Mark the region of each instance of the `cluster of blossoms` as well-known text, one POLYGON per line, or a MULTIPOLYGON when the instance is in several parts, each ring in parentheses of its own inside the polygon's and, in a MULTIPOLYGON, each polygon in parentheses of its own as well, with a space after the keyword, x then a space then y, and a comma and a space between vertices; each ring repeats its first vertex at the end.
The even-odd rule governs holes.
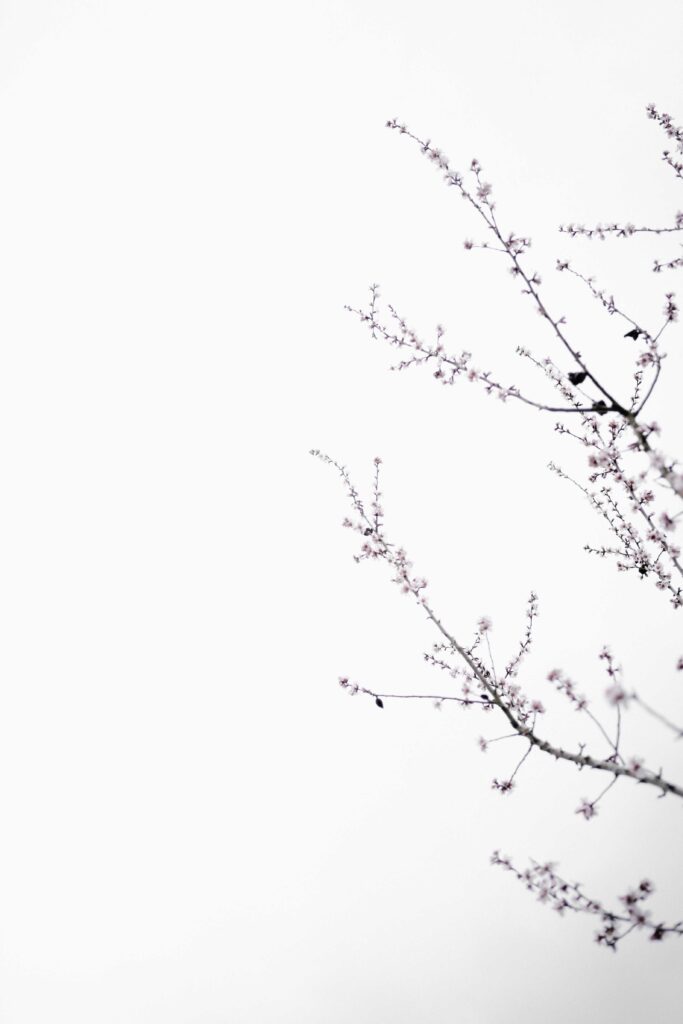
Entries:
MULTIPOLYGON (((465 241, 465 249, 485 249, 504 256, 523 293, 546 322, 563 358, 539 357, 520 345, 516 353, 535 367, 558 398, 530 396, 473 365, 471 352, 449 353, 444 343, 445 328, 438 324, 433 341, 424 341, 391 304, 381 315, 379 285, 372 284, 367 308, 346 307, 360 318, 373 337, 403 351, 393 370, 429 365, 435 381, 448 386, 463 378, 502 400, 513 399, 535 409, 562 415, 554 430, 579 444, 586 454, 586 482, 574 479, 552 462, 549 469, 581 491, 614 540, 584 549, 603 558, 614 558, 618 571, 635 573, 666 594, 674 609, 683 606, 683 563, 674 537, 683 512, 676 506, 683 496, 683 473, 679 465, 654 446, 660 427, 642 416, 658 384, 665 354, 661 348, 662 333, 679 318, 673 291, 665 294, 662 323, 649 330, 623 309, 613 295, 560 259, 555 268, 580 280, 609 317, 617 317, 627 329, 623 335, 639 347, 633 359, 633 384, 629 397, 618 398, 594 372, 566 331, 566 318, 551 313, 541 293, 542 275, 524 265, 531 239, 500 228, 492 188, 476 159, 469 165, 470 186, 440 149, 414 135, 395 119, 386 126, 410 137, 483 221, 490 235, 483 242, 465 241)), ((405 595, 411 595, 441 636, 424 657, 425 662, 458 683, 458 693, 423 694, 385 693, 340 678, 343 689, 371 697, 380 708, 391 699, 431 700, 438 709, 447 701, 505 718, 506 733, 477 739, 481 752, 499 740, 522 740, 524 750, 506 779, 493 778, 492 787, 503 795, 513 792, 519 771, 534 750, 600 774, 609 781, 593 798, 583 797, 575 812, 587 822, 596 817, 598 803, 620 779, 628 779, 667 795, 683 797, 683 787, 646 768, 641 758, 621 752, 621 716, 632 704, 683 738, 683 730, 624 685, 621 668, 606 647, 599 653, 609 680, 604 695, 613 720, 608 727, 597 717, 572 680, 559 667, 547 673, 547 680, 589 723, 598 752, 584 742, 568 750, 547 739, 537 728, 546 707, 517 681, 532 643, 534 622, 538 614, 538 598, 533 592, 528 600, 525 627, 513 658, 497 673, 491 645, 492 622, 482 615, 471 643, 462 642, 444 624, 427 597, 427 579, 416 573, 405 549, 387 538, 379 483, 381 459, 375 459, 371 498, 366 505, 344 466, 317 450, 311 453, 336 468, 343 481, 353 512, 342 524, 359 535, 360 547, 354 559, 383 561, 390 567, 392 580, 405 595)), ((562 881, 551 865, 536 865, 520 873, 507 858, 494 854, 493 862, 513 872, 527 887, 561 913, 568 910, 598 915, 602 926, 596 939, 610 949, 634 929, 649 929, 652 940, 670 933, 683 934, 683 924, 652 924, 642 905, 653 890, 647 881, 621 899, 623 911, 616 914, 584 896, 579 886, 562 881)), ((562 229, 567 235, 593 238, 628 237, 641 232, 660 234, 683 231, 683 214, 677 213, 673 227, 651 229, 613 223, 589 229, 572 224, 562 229)), ((683 153, 683 131, 653 107, 647 110, 683 153)), ((680 178, 679 165, 667 150, 664 157, 680 178)), ((676 667, 683 671, 683 656, 676 667)))
POLYGON ((624 688, 621 680, 622 672, 621 666, 617 665, 609 648, 604 647, 600 653, 599 658, 605 662, 606 671, 610 680, 610 684, 605 692, 608 702, 614 706, 627 706, 628 700, 628 694, 624 688))
POLYGON ((585 711, 588 707, 588 702, 585 696, 576 694, 575 684, 565 675, 561 669, 552 669, 547 676, 547 680, 553 684, 559 692, 561 692, 567 698, 577 711, 585 711))
MULTIPOLYGON (((647 106, 647 113, 648 117, 656 121, 664 130, 668 138, 674 141, 676 145, 677 154, 683 154, 683 128, 674 125, 672 117, 667 113, 659 112, 653 104, 647 106)), ((671 151, 667 149, 663 151, 662 155, 663 161, 670 166, 678 178, 683 178, 683 164, 681 160, 671 155, 671 151)))
POLYGON ((509 858, 496 850, 491 858, 492 863, 512 873, 528 890, 536 895, 539 901, 548 905, 560 915, 570 912, 591 915, 598 918, 600 926, 594 937, 597 943, 615 951, 619 942, 634 930, 645 930, 652 941, 660 941, 670 934, 683 935, 683 921, 668 926, 663 922, 653 922, 649 911, 642 906, 654 892, 654 887, 649 880, 642 880, 638 886, 618 898, 622 908, 618 911, 608 909, 600 902, 585 895, 580 884, 567 881, 557 874, 554 863, 540 864, 532 861, 531 866, 522 871, 516 868, 509 858))

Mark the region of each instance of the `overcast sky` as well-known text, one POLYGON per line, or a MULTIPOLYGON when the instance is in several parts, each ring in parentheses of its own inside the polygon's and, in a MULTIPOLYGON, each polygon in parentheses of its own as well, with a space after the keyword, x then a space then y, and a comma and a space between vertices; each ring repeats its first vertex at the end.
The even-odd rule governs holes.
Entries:
MULTIPOLYGON (((546 470, 548 460, 584 465, 541 414, 492 402, 468 384, 440 390, 428 373, 390 374, 391 356, 342 307, 364 302, 371 281, 425 334, 444 323, 449 343, 514 380, 518 343, 557 357, 539 319, 493 255, 462 248, 479 226, 412 144, 383 127, 395 115, 442 147, 457 168, 481 160, 505 225, 534 239, 531 257, 596 363, 625 380, 621 331, 553 268, 562 255, 626 299, 645 322, 657 322, 668 281, 650 273, 652 256, 677 253, 637 238, 594 245, 557 235, 560 222, 616 219, 668 224, 681 204, 679 184, 660 160, 665 138, 643 111, 652 101, 683 122, 681 3, 590 2, 304 2, 245 4, 200 0, 4 0, 0 4, 0 408, 2 692, 0 723, 0 1015, 4 1024, 413 1024, 661 1021, 681 1013, 683 946, 634 938, 615 956, 595 946, 590 920, 560 920, 487 861, 493 849, 550 860, 607 902, 646 875, 657 883, 656 915, 683 918, 680 811, 631 785, 617 786, 590 824, 573 812, 600 784, 561 765, 530 757, 514 794, 504 799, 490 788, 516 761, 504 743, 481 756, 476 738, 498 728, 458 710, 408 702, 379 709, 338 689, 341 673, 377 690, 430 692, 444 684, 421 660, 435 638, 380 564, 353 564, 354 541, 339 525, 348 508, 338 478, 307 453, 314 446, 345 462, 361 489, 370 485, 373 456, 382 456, 387 531, 410 552, 444 620, 466 639, 482 614, 492 617, 494 651, 503 662, 514 648, 531 588, 541 597, 537 644, 525 680, 552 708, 546 730, 571 742, 585 739, 575 717, 547 694, 546 671, 561 665, 599 705, 606 684, 596 654, 608 642, 636 685, 672 715, 683 711, 674 673, 682 624, 662 596, 581 551, 605 536, 580 497, 546 470)), ((673 333, 656 415, 671 451, 681 450, 680 345, 673 333)), ((633 717, 625 723, 630 751, 680 770, 680 753, 664 734, 633 717)))

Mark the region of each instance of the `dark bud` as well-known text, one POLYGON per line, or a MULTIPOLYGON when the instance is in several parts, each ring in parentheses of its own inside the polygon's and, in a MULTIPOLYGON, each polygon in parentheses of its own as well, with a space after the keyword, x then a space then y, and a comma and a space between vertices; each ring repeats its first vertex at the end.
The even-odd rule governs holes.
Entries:
POLYGON ((384 706, 383 701, 379 697, 375 697, 375 703, 381 710, 384 706))
POLYGON ((641 565, 638 569, 639 574, 643 577, 647 575, 648 574, 648 570, 646 566, 645 565, 641 565))
POLYGON ((592 406, 592 411, 596 412, 600 415, 603 415, 609 411, 609 407, 607 405, 603 400, 600 400, 592 406))
POLYGON ((567 375, 570 381, 573 385, 579 385, 584 382, 587 376, 587 373, 583 371, 579 371, 575 372, 571 372, 567 375))
POLYGON ((634 328, 628 332, 623 336, 626 338, 631 338, 636 341, 638 337, 642 332, 639 328, 634 328))
POLYGON ((368 536, 372 534, 373 532, 373 530, 369 527, 364 530, 364 536, 368 536))

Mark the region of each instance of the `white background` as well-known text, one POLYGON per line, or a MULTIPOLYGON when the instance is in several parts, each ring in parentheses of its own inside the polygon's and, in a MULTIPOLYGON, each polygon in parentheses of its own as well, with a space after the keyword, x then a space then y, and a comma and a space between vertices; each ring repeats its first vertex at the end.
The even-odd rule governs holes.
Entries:
MULTIPOLYGON (((541 595, 538 640, 524 682, 553 709, 544 724, 553 739, 591 739, 588 728, 548 693, 547 670, 561 665, 609 717, 597 652, 609 642, 635 686, 672 715, 683 713, 676 665, 683 620, 653 588, 590 559, 581 546, 605 538, 587 506, 544 467, 550 457, 582 471, 583 457, 552 433, 553 418, 490 400, 471 385, 439 390, 428 373, 389 374, 392 358, 342 307, 362 302, 373 279, 425 335, 444 322, 449 342, 512 381, 523 371, 513 351, 521 342, 560 359, 541 323, 494 255, 462 251, 463 237, 483 237, 471 214, 408 141, 382 127, 394 115, 443 146, 456 168, 481 159, 504 225, 535 238, 530 257, 594 364, 627 383, 624 332, 553 266, 566 255, 617 293, 638 320, 657 325, 669 279, 650 274, 652 255, 676 256, 675 241, 573 242, 555 230, 568 220, 670 223, 681 202, 679 183, 660 161, 665 136, 643 113, 651 101, 683 120, 680 58, 683 18, 679 2, 629 3, 262 3, 17 0, 0 4, 0 406, 2 702, 0 721, 0 1013, 3 1023, 365 1024, 661 1021, 681 1011, 683 946, 635 937, 615 956, 595 946, 591 921, 558 918, 487 860, 493 849, 551 860, 607 902, 644 876, 655 878, 654 916, 683 917, 680 808, 626 782, 613 790, 591 824, 573 811, 603 783, 534 755, 510 798, 492 792, 490 779, 510 773, 518 748, 500 744, 482 757, 475 740, 499 727, 472 714, 407 702, 379 710, 335 685, 342 672, 375 689, 429 692, 444 683, 420 661, 434 636, 381 565, 353 565, 354 540, 338 526, 347 509, 338 479, 306 453, 315 446, 346 462, 361 488, 370 482, 372 456, 383 456, 387 528, 429 579, 434 604, 458 636, 468 639, 480 614, 491 615, 499 660, 514 650, 530 588, 541 595)), ((652 407, 670 452, 680 445, 680 324, 670 332, 667 376, 652 407)), ((630 712, 625 746, 676 773, 681 755, 668 736, 630 712)))

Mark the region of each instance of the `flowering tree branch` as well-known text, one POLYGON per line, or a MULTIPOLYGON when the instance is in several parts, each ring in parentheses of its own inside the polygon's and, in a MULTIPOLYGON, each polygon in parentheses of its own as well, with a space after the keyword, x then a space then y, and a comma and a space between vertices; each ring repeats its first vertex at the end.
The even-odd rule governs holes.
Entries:
MULTIPOLYGON (((578 711, 584 712, 596 724, 612 750, 608 758, 599 758, 586 753, 584 744, 576 751, 568 751, 539 735, 535 727, 537 717, 546 711, 540 702, 530 700, 514 681, 522 658, 518 656, 502 677, 486 666, 473 648, 466 648, 445 626, 426 598, 427 579, 414 575, 405 550, 390 542, 383 527, 374 525, 378 507, 374 502, 371 516, 367 513, 359 493, 351 481, 346 468, 316 449, 310 453, 336 468, 346 486, 357 520, 345 519, 344 525, 362 535, 360 553, 355 556, 357 562, 369 559, 385 561, 395 573, 392 580, 405 593, 413 596, 446 642, 436 649, 465 662, 463 697, 381 693, 349 682, 347 676, 340 679, 341 686, 354 694, 360 692, 378 699, 429 699, 440 703, 451 698, 464 705, 479 704, 487 711, 498 709, 516 734, 526 739, 530 746, 558 760, 568 761, 580 767, 610 773, 614 778, 627 777, 641 784, 653 786, 664 796, 670 793, 683 798, 683 787, 663 778, 662 773, 649 770, 633 758, 625 762, 618 749, 589 709, 587 700, 577 695, 573 683, 556 669, 547 677, 578 711), (480 699, 472 699, 474 686, 481 690, 480 699)), ((449 668, 452 676, 461 674, 448 661, 428 655, 430 663, 449 668)), ((607 694, 616 706, 627 698, 620 690, 612 689, 607 694)), ((537 595, 531 594, 528 616, 533 620, 537 613, 537 595)), ((480 635, 488 634, 492 624, 484 617, 479 624, 480 635)), ((520 647, 529 648, 531 633, 529 626, 520 647)), ((513 786, 500 784, 495 787, 510 790, 513 786)), ((602 656, 611 660, 611 654, 603 652, 602 656)), ((375 459, 375 469, 379 468, 380 460, 375 459)))
MULTIPOLYGON (((439 149, 414 134, 395 119, 386 126, 413 140, 484 223, 489 234, 483 242, 465 241, 465 249, 483 249, 502 255, 559 346, 560 358, 539 357, 521 345, 516 353, 535 368, 560 398, 531 397, 514 384, 504 384, 490 371, 475 368, 471 352, 448 353, 444 344, 445 328, 437 325, 434 341, 424 341, 391 304, 381 313, 379 285, 372 284, 368 307, 348 307, 375 337, 402 352, 394 371, 427 365, 438 384, 452 386, 461 378, 480 385, 488 395, 562 417, 555 424, 555 432, 576 442, 587 452, 587 481, 576 480, 553 462, 550 470, 579 489, 614 539, 610 544, 585 545, 585 551, 614 560, 619 571, 635 571, 641 579, 650 578, 675 609, 683 606, 683 567, 680 550, 672 539, 683 512, 667 504, 683 499, 683 474, 679 464, 653 446, 659 425, 643 420, 643 411, 654 395, 666 355, 659 346, 664 331, 679 318, 674 292, 666 292, 662 320, 656 329, 648 329, 591 278, 573 269, 567 260, 557 260, 556 269, 581 281, 609 317, 617 317, 629 328, 623 336, 638 344, 630 395, 621 396, 596 373, 567 330, 565 317, 551 312, 543 296, 541 275, 526 266, 530 238, 501 229, 491 187, 476 159, 470 164, 470 186, 439 149)), ((528 602, 525 628, 516 652, 502 671, 496 671, 489 619, 481 618, 472 644, 466 644, 442 621, 427 596, 427 579, 415 574, 405 550, 389 539, 385 528, 380 486, 380 458, 375 459, 370 501, 365 502, 343 465, 316 449, 310 453, 337 469, 352 509, 342 525, 359 535, 360 549, 354 559, 383 561, 390 567, 393 582, 414 600, 440 636, 423 660, 459 684, 459 693, 396 693, 359 685, 343 675, 338 682, 348 693, 367 695, 381 708, 391 700, 430 700, 439 709, 446 701, 505 718, 506 733, 477 741, 482 752, 498 741, 521 739, 524 747, 507 778, 492 780, 493 789, 510 794, 523 767, 534 751, 603 775, 609 779, 592 799, 582 798, 575 812, 589 822, 598 812, 598 805, 617 782, 626 778, 666 795, 683 797, 683 785, 622 751, 622 713, 636 707, 680 738, 683 730, 622 682, 622 670, 607 647, 599 654, 609 680, 605 696, 614 713, 613 727, 606 726, 562 670, 553 668, 546 680, 595 731, 590 746, 582 740, 571 750, 556 743, 537 726, 547 709, 516 682, 532 643, 539 599, 532 593, 528 602)), ((522 873, 497 852, 492 861, 514 873, 528 888, 561 913, 566 910, 598 916, 601 928, 596 937, 600 944, 612 949, 633 930, 645 929, 653 940, 683 933, 683 924, 652 923, 642 905, 653 891, 649 881, 622 897, 623 912, 612 911, 586 896, 578 884, 565 882, 550 865, 534 865, 522 873)), ((574 237, 626 237, 638 233, 664 234, 683 230, 683 214, 678 213, 673 227, 651 228, 613 224, 590 229, 570 225, 559 230, 574 237)), ((675 127, 670 117, 650 107, 647 114, 659 123, 683 154, 683 130, 675 127)), ((678 177, 683 177, 683 165, 666 150, 663 157, 678 177)), ((683 656, 676 667, 683 671, 683 656)))
POLYGON ((566 911, 595 916, 599 919, 600 928, 595 937, 599 944, 616 951, 619 942, 636 929, 645 930, 652 941, 661 941, 667 934, 683 935, 683 920, 669 926, 663 922, 655 923, 650 920, 650 912, 642 906, 655 890, 652 883, 645 879, 637 886, 618 898, 623 906, 620 912, 608 909, 600 902, 585 895, 580 884, 568 882, 556 873, 554 864, 531 862, 531 866, 523 871, 518 870, 507 856, 495 851, 491 859, 492 863, 512 873, 531 892, 537 895, 539 901, 547 904, 562 916, 566 911))

